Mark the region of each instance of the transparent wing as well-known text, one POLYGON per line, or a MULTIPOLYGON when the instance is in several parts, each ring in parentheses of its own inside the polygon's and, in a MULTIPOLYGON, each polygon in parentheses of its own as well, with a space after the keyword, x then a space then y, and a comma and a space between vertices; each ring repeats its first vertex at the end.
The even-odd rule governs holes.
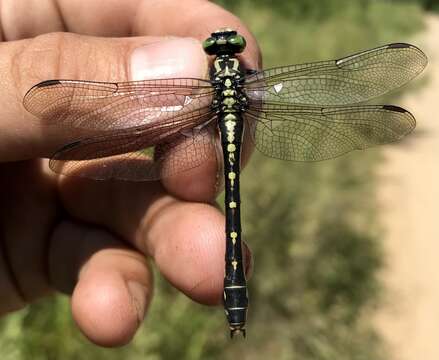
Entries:
POLYGON ((413 116, 407 111, 401 108, 389 105, 367 106, 338 106, 330 107, 296 106, 275 103, 266 105, 257 111, 254 107, 245 113, 252 140, 259 151, 268 156, 284 160, 305 161, 317 161, 333 158, 353 150, 366 148, 375 145, 389 143, 399 140, 408 134, 415 128, 416 122, 413 116))
POLYGON ((214 91, 209 81, 199 79, 181 78, 179 79, 167 79, 113 83, 67 80, 50 80, 37 84, 28 91, 23 100, 24 107, 30 112, 40 118, 43 124, 65 126, 71 128, 90 129, 98 131, 103 131, 148 125, 164 121, 183 113, 189 113, 195 109, 204 107, 210 103, 214 91))
POLYGON ((204 125, 193 128, 185 129, 166 136, 160 135, 156 146, 150 133, 146 134, 142 131, 136 132, 122 130, 114 133, 81 140, 68 145, 57 152, 50 161, 50 168, 57 173, 70 176, 76 176, 100 180, 106 180, 113 179, 135 181, 158 180, 199 166, 207 160, 215 158, 214 125, 209 119, 204 125))
POLYGON ((245 91, 250 99, 262 101, 275 101, 293 104, 312 105, 342 105, 362 102, 384 94, 407 83, 421 72, 427 64, 427 57, 421 50, 411 44, 395 43, 363 52, 337 60, 319 62, 273 68, 250 75, 246 77, 245 91))

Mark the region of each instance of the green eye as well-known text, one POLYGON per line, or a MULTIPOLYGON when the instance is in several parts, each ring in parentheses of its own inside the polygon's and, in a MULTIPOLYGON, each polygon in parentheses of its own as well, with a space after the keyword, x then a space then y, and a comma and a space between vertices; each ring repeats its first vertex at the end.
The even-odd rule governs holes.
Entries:
POLYGON ((227 39, 228 43, 236 47, 239 50, 236 52, 241 52, 245 49, 246 45, 246 42, 244 38, 240 35, 232 35, 227 39))
POLYGON ((207 52, 208 49, 212 47, 212 46, 216 44, 216 39, 215 39, 211 37, 209 38, 204 41, 203 42, 202 47, 203 45, 203 49, 207 52))

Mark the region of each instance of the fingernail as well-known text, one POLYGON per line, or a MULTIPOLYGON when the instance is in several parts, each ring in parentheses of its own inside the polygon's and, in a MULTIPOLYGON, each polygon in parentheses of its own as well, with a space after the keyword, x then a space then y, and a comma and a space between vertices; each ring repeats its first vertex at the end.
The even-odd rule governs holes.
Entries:
POLYGON ((130 75, 132 80, 142 80, 164 78, 182 77, 203 78, 207 73, 207 59, 202 49, 200 42, 191 38, 173 38, 145 45, 135 49, 132 53, 130 67, 130 75))
POLYGON ((140 324, 143 320, 145 316, 146 310, 146 303, 148 295, 148 291, 146 287, 139 283, 134 281, 128 281, 127 286, 134 306, 136 311, 139 323, 140 324))
POLYGON ((253 270, 253 257, 251 252, 247 244, 243 241, 243 260, 245 275, 246 273, 246 278, 248 279, 252 276, 253 270))

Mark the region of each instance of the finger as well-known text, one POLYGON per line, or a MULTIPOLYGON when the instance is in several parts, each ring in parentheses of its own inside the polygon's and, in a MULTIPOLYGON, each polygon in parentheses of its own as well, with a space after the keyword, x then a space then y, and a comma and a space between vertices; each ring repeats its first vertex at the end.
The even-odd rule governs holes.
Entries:
POLYGON ((152 0, 127 0, 122 2, 117 0, 80 0, 76 1, 62 0, 55 1, 27 0, 3 0, 2 24, 6 41, 31 37, 50 32, 65 31, 98 36, 114 37, 118 36, 145 35, 193 37, 203 41, 212 32, 222 27, 231 27, 243 33, 248 41, 248 47, 244 54, 253 68, 260 68, 260 56, 258 47, 252 35, 237 17, 213 3, 205 0, 187 0, 183 1, 169 0, 156 1, 152 0))
POLYGON ((247 41, 247 46, 242 54, 242 58, 249 69, 261 69, 261 59, 260 50, 253 35, 240 19, 231 13, 210 1, 198 0, 183 1, 165 0, 166 1, 155 2, 155 6, 151 6, 152 2, 141 2, 138 9, 139 13, 135 20, 133 28, 136 34, 147 34, 161 36, 167 34, 173 34, 185 37, 194 37, 201 41, 205 40, 213 32, 224 27, 235 29, 245 37, 247 41), (169 21, 160 21, 164 18, 169 19, 169 21))
MULTIPOLYGON (((170 35, 191 37, 203 40, 220 27, 228 26, 236 29, 246 37, 248 45, 241 58, 248 68, 257 69, 261 67, 261 58, 258 46, 253 36, 237 17, 215 4, 203 0, 171 1, 137 1, 133 0, 121 2, 114 0, 102 0, 88 1, 83 0, 74 2, 68 1, 59 1, 44 7, 28 2, 18 1, 8 2, 5 6, 10 9, 7 13, 5 24, 7 34, 14 34, 11 38, 15 39, 25 36, 34 36, 44 32, 66 30, 85 34, 105 36, 147 35, 166 36, 170 35), (52 24, 49 31, 47 24, 52 24), (34 21, 29 20, 35 17, 34 21)), ((221 183, 221 176, 215 176, 219 170, 216 161, 216 154, 211 154, 210 161, 200 168, 169 180, 165 184, 172 193, 185 199, 203 201, 213 200, 220 187, 221 183)), ((243 164, 246 163, 252 148, 247 141, 243 149, 243 164)), ((185 76, 184 73, 162 73, 158 77, 185 76)), ((134 76, 135 79, 145 79, 151 76, 134 76)), ((165 59, 160 59, 154 64, 167 63, 165 59)), ((82 77, 84 79, 100 79, 95 76, 82 77)), ((205 77, 206 71, 198 73, 200 77, 205 77)), ((174 53, 182 48, 175 45, 174 53)), ((83 58, 88 59, 87 55, 78 54, 83 58)), ((121 80, 122 76, 116 76, 116 80, 121 80)), ((42 79, 52 78, 43 75, 42 79)))
POLYGON ((39 171, 41 162, 34 160, 32 161, 14 162, 0 164, 0 226, 1 230, 0 247, 0 313, 12 311, 49 294, 52 290, 47 278, 46 264, 47 256, 47 240, 57 215, 57 197, 54 187, 54 182, 47 178, 42 177, 39 171))
POLYGON ((77 132, 73 133, 71 128, 46 126, 25 110, 22 104, 23 95, 34 84, 46 79, 82 79, 102 81, 123 81, 141 78, 176 77, 203 77, 206 73, 206 59, 199 43, 192 39, 169 39, 145 37, 120 39, 106 39, 58 33, 45 35, 33 39, 0 44, 2 55, 0 59, 0 74, 2 78, 0 115, 2 119, 0 126, 0 161, 9 161, 37 157, 46 157, 51 155, 77 132), (179 48, 178 55, 174 49, 179 48))
MULTIPOLYGON (((218 304, 221 298, 223 285, 225 244, 224 217, 216 207, 206 204, 185 202, 166 194, 159 182, 151 183, 148 188, 138 183, 114 182, 98 183, 66 178, 61 190, 63 204, 74 217, 79 217, 85 221, 100 224, 120 235, 143 253, 152 257, 160 270, 171 283, 191 298, 199 302, 209 304, 218 304)), ((249 250, 245 255, 250 259, 249 250)))
POLYGON ((152 297, 152 278, 150 269, 143 255, 124 246, 122 242, 103 230, 81 224, 76 222, 64 221, 55 229, 51 241, 49 264, 49 273, 54 286, 60 290, 69 294, 73 291, 72 304, 72 310, 74 318, 82 332, 92 341, 102 346, 120 346, 129 342, 142 322, 152 297))
MULTIPOLYGON (((0 161, 9 161, 38 156, 48 157, 65 144, 95 133, 83 131, 79 132, 67 126, 45 126, 43 121, 39 121, 23 109, 21 99, 31 85, 44 79, 65 78, 116 81, 180 77, 204 77, 207 71, 206 57, 199 42, 190 38, 178 39, 148 38, 106 39, 78 36, 70 34, 52 34, 29 40, 0 45, 4 47, 5 56, 0 59, 0 75, 4 72, 5 89, 13 88, 18 84, 17 90, 5 93, 6 100, 0 111, 3 120, 0 124, 0 161), (13 66, 19 66, 20 71, 9 71, 7 66, 13 66), (45 50, 41 57, 41 48, 45 50)), ((168 191, 185 199, 200 201, 212 201, 216 194, 217 170, 215 147, 211 146, 211 152, 205 157, 211 161, 206 161, 197 169, 182 174, 178 180, 166 183, 168 191)), ((34 101, 46 101, 46 107, 52 105, 42 91, 40 97, 33 96, 34 101)), ((66 112, 72 111, 67 101, 63 109, 57 109, 53 116, 56 120, 58 110, 66 112)))

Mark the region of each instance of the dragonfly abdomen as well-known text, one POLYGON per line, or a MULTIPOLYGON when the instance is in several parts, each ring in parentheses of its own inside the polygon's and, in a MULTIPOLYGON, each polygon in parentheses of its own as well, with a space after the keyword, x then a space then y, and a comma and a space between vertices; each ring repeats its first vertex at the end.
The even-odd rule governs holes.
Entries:
POLYGON ((242 90, 243 73, 238 59, 231 53, 218 54, 214 61, 212 74, 212 82, 216 84, 216 91, 215 104, 218 114, 218 124, 220 132, 224 163, 225 188, 226 238, 224 292, 224 306, 232 337, 236 333, 242 333, 245 337, 245 328, 248 304, 247 287, 243 263, 241 236, 240 195, 239 181, 241 146, 243 131, 243 123, 242 112, 246 103, 246 97, 242 90))
POLYGON ((224 287, 224 305, 232 336, 239 331, 245 336, 245 326, 248 303, 246 279, 244 271, 242 251, 241 236, 240 199, 239 177, 240 171, 240 156, 243 127, 242 119, 240 113, 228 113, 220 115, 219 124, 224 161, 225 190, 226 236, 225 270, 224 287))

